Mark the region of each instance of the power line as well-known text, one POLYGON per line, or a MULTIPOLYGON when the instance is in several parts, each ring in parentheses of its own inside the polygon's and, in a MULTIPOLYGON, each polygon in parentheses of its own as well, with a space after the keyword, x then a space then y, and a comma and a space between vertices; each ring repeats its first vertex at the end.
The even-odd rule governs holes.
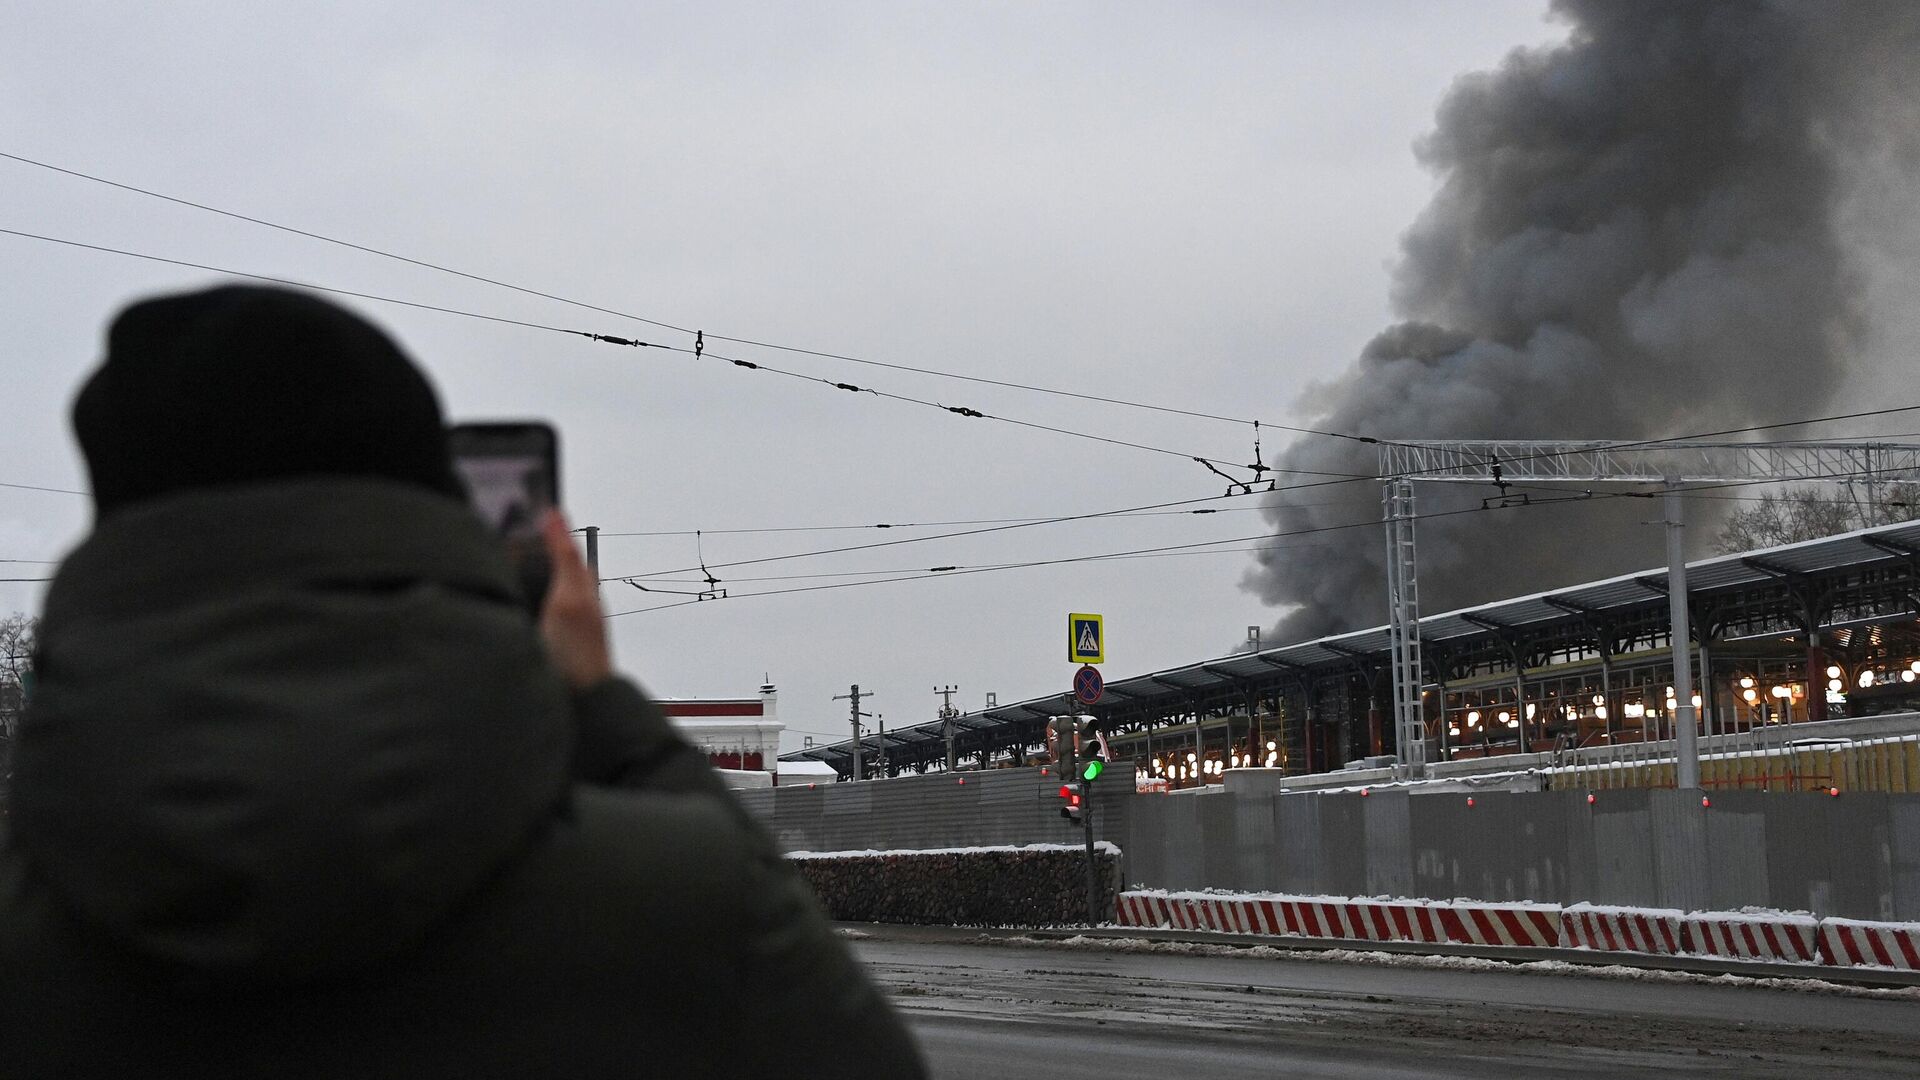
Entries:
POLYGON ((69 494, 83 496, 90 496, 91 492, 15 483, 8 483, 0 482, 0 487, 24 490, 69 494))
MULTIPOLYGON (((1048 517, 958 519, 942 521, 717 529, 697 529, 624 532, 600 532, 601 539, 613 537, 689 537, 700 531, 707 536, 905 529, 975 525, 1036 523, 1051 522, 1061 519, 1048 517)), ((1205 508, 1193 510, 1158 510, 1110 514, 1114 517, 1182 516, 1261 511, 1263 506, 1205 508)), ((1288 508, 1328 508, 1344 504, 1324 503, 1288 504, 1288 508)))
MULTIPOLYGON (((777 589, 741 594, 738 598, 749 598, 825 591, 897 582, 959 577, 987 573, 1106 560, 1129 556, 1140 556, 1182 552, 1224 544, 1316 534, 1379 526, 1377 518, 1364 521, 1315 527, 1273 534, 1266 533, 1216 540, 1087 555, 920 572, 881 580, 848 582, 777 589)), ((607 614, 608 619, 629 615, 669 609, 707 601, 690 600, 607 614)), ((1424 516, 1423 521, 1472 513, 1490 512, 1501 507, 1471 507, 1424 516)), ((1562 501, 1589 501, 1584 496, 1567 500, 1536 500, 1531 506, 1555 505, 1562 501)))
MULTIPOLYGON (((285 278, 176 259, 0 227, 0 234, 152 262, 355 298, 503 324, 598 339, 605 336, 582 331, 380 295, 337 288, 285 278)), ((653 347, 643 342, 629 342, 622 339, 619 343, 653 347)))
MULTIPOLYGON (((984 535, 1064 522, 1112 517, 1134 511, 1161 509, 1240 497, 1236 495, 1218 495, 1157 503, 1106 511, 1039 519, 954 532, 845 546, 728 562, 707 564, 706 569, 720 569, 900 546, 939 540, 984 535)), ((670 570, 631 576, 643 579, 664 578, 692 572, 702 567, 683 567, 670 570)))
MULTIPOLYGON (((0 150, 2 158, 174 204, 484 284, 689 335, 702 333, 695 329, 456 269, 440 264, 225 209, 0 150)), ((974 376, 732 336, 707 334, 707 338, 767 349, 923 375, 1236 424, 1261 425, 1290 432, 1367 443, 1378 442, 1373 438, 1183 409, 1149 403, 974 376)))
MULTIPOLYGON (((1230 543, 1287 538, 1381 526, 1377 517, 1362 521, 1311 527, 1292 531, 1098 554, 969 567, 947 567, 879 579, 766 590, 727 597, 739 599, 826 591, 900 582, 967 576, 1011 570, 1121 559, 1209 553, 1194 550, 1230 543)), ((1631 498, 1657 498, 1663 491, 1627 491, 1595 494, 1588 492, 1557 499, 1542 499, 1510 506, 1484 505, 1422 515, 1419 520, 1426 521, 1504 510, 1631 498)), ((608 619, 681 607, 704 601, 695 599, 617 612, 603 616, 608 619)), ((1689 491, 1719 490, 1766 485, 1780 481, 1767 479, 1698 485, 1689 491)), ((1841 480, 1859 475, 1851 472, 1801 478, 1805 480, 1841 480)))
POLYGON ((548 293, 314 232, 251 216, 51 164, 0 150, 0 157, 148 197, 264 227, 494 286, 683 333, 694 333, 690 329, 548 293))
POLYGON ((1191 460, 1243 487, 1250 484, 1220 472, 1215 466, 1253 470, 1253 483, 1260 483, 1264 472, 1296 472, 1307 475, 1349 475, 1310 470, 1277 469, 1259 464, 1248 466, 1219 457, 1182 451, 999 415, 963 406, 946 404, 787 370, 736 358, 707 353, 696 331, 696 345, 690 349, 511 318, 311 283, 10 229, 0 228, 0 234, 136 259, 457 316, 575 336, 618 346, 660 349, 720 361, 751 370, 761 370, 841 390, 872 395, 971 418, 986 419, 1031 429, 1191 460))
MULTIPOLYGON (((481 275, 168 194, 0 150, 1 158, 179 205, 508 290, 673 331, 762 348, 932 376, 1240 424, 1363 443, 1398 443, 1388 439, 1195 411, 879 361, 849 355, 703 331, 481 275)), ((2 233, 206 270, 303 287, 343 295, 634 345, 650 345, 601 335, 289 281, 1 229, 2 233)), ((1728 429, 1686 437, 1700 439, 1917 410, 1917 405, 1899 409, 1870 411, 1816 419, 1728 429)), ((1660 439, 1615 444, 1608 449, 1628 449, 1676 440, 1660 439)), ((1533 457, 1560 456, 1566 450, 1533 457)))
MULTIPOLYGON (((904 544, 988 534, 1006 530, 1097 518, 1120 516, 1139 511, 1162 509, 1238 496, 1230 495, 1170 502, 1097 513, 1070 515, 978 529, 862 545, 856 545, 708 565, 716 569, 821 556, 904 544)), ((1665 443, 1686 442, 1747 431, 1761 431, 1920 410, 1920 404, 1796 421, 1780 422, 1708 433, 1665 437, 1618 444, 1624 447, 1650 447, 1665 443)), ((1276 487, 1262 494, 1277 494, 1339 485, 1364 480, 1387 480, 1386 476, 1351 476, 1276 487)), ((638 577, 667 577, 690 572, 700 567, 683 567, 638 577)), ((1287 503, 1271 504, 1273 509, 1291 509, 1287 503)))

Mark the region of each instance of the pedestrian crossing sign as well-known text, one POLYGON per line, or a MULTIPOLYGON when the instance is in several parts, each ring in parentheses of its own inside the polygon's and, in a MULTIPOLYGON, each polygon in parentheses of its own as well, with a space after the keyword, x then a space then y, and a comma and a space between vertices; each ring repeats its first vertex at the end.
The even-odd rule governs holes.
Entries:
POLYGON ((1105 662, 1104 649, 1103 616, 1098 614, 1072 613, 1069 617, 1069 662, 1077 664, 1096 664, 1105 662))

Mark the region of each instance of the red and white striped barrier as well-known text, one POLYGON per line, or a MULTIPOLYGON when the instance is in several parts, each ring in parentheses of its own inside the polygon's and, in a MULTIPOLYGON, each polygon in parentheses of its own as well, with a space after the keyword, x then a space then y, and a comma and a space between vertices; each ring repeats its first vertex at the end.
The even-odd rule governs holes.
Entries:
POLYGON ((1818 930, 1821 962, 1839 966, 1888 968, 1911 971, 1920 969, 1920 925, 1876 923, 1837 919, 1825 919, 1818 930))
POLYGON ((1877 923, 1770 912, 1697 912, 1576 905, 1373 899, 1144 891, 1122 892, 1116 899, 1117 926, 1364 942, 1396 942, 1570 949, 1669 956, 1693 955, 1726 959, 1920 971, 1920 924, 1877 923))
POLYGON ((1477 904, 1283 897, 1254 897, 1196 893, 1122 893, 1117 900, 1117 924, 1125 926, 1262 935, 1281 935, 1340 940, 1551 947, 1560 944, 1559 908, 1549 904, 1477 904))
POLYGON ((1605 907, 1580 904, 1564 908, 1561 914, 1562 944, 1567 947, 1606 952, 1628 952, 1658 955, 1676 955, 1685 951, 1685 941, 1681 928, 1682 911, 1605 907))
POLYGON ((1689 913, 1680 918, 1685 951, 1694 955, 1749 960, 1818 963, 1819 920, 1812 917, 1783 914, 1756 915, 1739 913, 1689 913))
POLYGON ((1522 904, 1491 904, 1481 905, 1453 902, 1440 908, 1439 913, 1450 942, 1458 944, 1494 945, 1529 947, 1556 947, 1560 945, 1560 908, 1556 905, 1522 904))

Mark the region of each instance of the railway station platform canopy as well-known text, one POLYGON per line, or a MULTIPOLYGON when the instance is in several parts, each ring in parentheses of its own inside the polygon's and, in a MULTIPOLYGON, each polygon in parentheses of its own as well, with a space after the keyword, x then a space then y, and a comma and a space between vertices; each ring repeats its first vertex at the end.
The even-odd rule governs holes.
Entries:
MULTIPOLYGON (((891 730, 859 740, 864 776, 944 770, 951 750, 961 770, 1023 764, 1041 745, 1047 719, 1069 712, 1097 716, 1118 758, 1135 760, 1143 774, 1173 778, 1175 788, 1216 782, 1224 767, 1266 766, 1301 774, 1329 770, 1361 758, 1393 753, 1390 631, 1383 625, 1111 680, 1099 704, 1080 707, 1063 692, 959 715, 891 730)), ((1688 594, 1698 666, 1701 723, 1707 733, 1912 707, 1920 698, 1920 520, 1688 563, 1688 594)), ((1422 617, 1423 704, 1429 761, 1671 737, 1671 705, 1667 578, 1664 567, 1422 617)), ((844 779, 852 775, 855 745, 850 739, 783 755, 783 760, 823 761, 844 779)))

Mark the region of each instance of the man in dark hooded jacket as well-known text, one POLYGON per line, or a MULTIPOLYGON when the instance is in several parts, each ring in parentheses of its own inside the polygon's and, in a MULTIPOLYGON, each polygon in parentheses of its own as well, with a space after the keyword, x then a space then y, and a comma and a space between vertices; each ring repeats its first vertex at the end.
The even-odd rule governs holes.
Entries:
POLYGON ((432 388, 381 331, 326 301, 285 290, 230 287, 137 303, 113 323, 107 358, 76 400, 74 424, 93 479, 97 526, 59 571, 42 615, 37 693, 17 737, 12 801, 0 864, 0 1077, 282 1077, 921 1076, 913 1040, 768 839, 636 686, 611 674, 594 583, 556 514, 545 526, 556 579, 536 632, 501 547, 464 504, 432 388))

